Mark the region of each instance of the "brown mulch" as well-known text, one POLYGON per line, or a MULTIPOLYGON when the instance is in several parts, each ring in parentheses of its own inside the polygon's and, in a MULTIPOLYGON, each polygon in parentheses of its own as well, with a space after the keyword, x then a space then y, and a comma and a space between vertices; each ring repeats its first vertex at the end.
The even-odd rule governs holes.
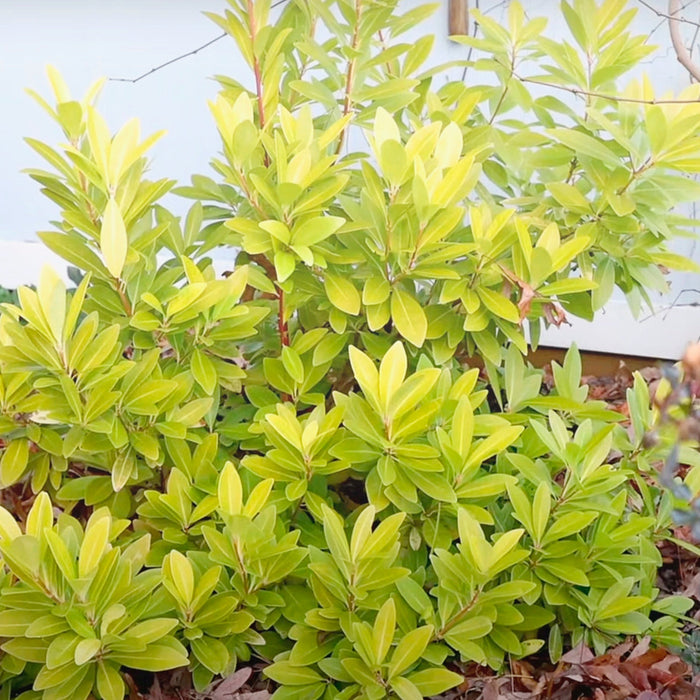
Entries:
MULTIPOLYGON (((700 698, 700 674, 694 675, 691 666, 678 656, 664 649, 650 648, 649 639, 645 638, 635 646, 630 642, 618 646, 601 656, 595 657, 588 647, 580 646, 566 653, 555 667, 540 666, 524 660, 511 662, 511 673, 497 676, 488 670, 473 665, 455 669, 464 674, 465 680, 461 686, 441 696, 442 700, 624 700, 628 698, 639 700, 692 700, 700 698)), ((229 677, 214 683, 203 693, 183 689, 183 678, 176 674, 157 674, 152 687, 146 694, 132 693, 128 700, 269 700, 272 694, 265 688, 255 690, 261 682, 259 668, 242 667, 229 677)))
POLYGON ((444 700, 620 700, 627 698, 642 700, 691 700, 700 697, 700 676, 694 676, 691 668, 684 660, 664 649, 651 649, 647 638, 635 646, 629 641, 596 658, 587 647, 581 646, 568 652, 554 668, 539 667, 528 661, 512 661, 510 674, 479 677, 478 669, 469 674, 461 687, 443 695, 444 700))
POLYGON ((269 700, 271 693, 268 689, 270 682, 261 675, 262 665, 242 667, 226 678, 215 681, 202 692, 195 691, 192 687, 189 672, 185 669, 178 669, 173 672, 166 672, 155 674, 150 689, 144 693, 140 692, 135 682, 130 685, 129 700, 269 700))

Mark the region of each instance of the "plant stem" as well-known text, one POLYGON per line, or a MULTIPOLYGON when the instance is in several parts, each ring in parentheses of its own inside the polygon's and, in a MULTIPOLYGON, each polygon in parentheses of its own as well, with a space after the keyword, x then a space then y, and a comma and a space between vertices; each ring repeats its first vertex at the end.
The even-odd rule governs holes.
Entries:
POLYGON ((290 344, 289 334, 287 321, 285 319, 285 299, 284 292, 281 287, 278 290, 278 329, 280 340, 282 346, 289 346, 290 344))
POLYGON ((516 77, 514 72, 515 70, 515 49, 514 47, 511 53, 510 74, 506 82, 505 82, 503 90, 491 116, 487 124, 492 125, 509 91, 509 81, 516 77))
POLYGON ((126 294, 123 281, 117 278, 116 282, 117 286, 116 288, 125 311, 127 316, 132 316, 133 312, 132 306, 126 294))
POLYGON ((468 604, 464 607, 440 630, 436 633, 435 638, 436 640, 440 640, 470 612, 476 604, 482 591, 481 587, 479 587, 468 604))
POLYGON ((651 168, 655 165, 654 161, 649 157, 639 168, 633 169, 631 173, 628 181, 623 187, 618 190, 617 194, 619 195, 624 194, 635 181, 638 177, 651 168))
MULTIPOLYGON (((353 55, 348 62, 346 74, 345 96, 344 99, 342 116, 344 117, 348 115, 352 106, 351 93, 353 89, 355 80, 357 57, 353 55)), ((360 40, 360 23, 362 12, 362 0, 355 0, 355 6, 356 18, 351 45, 352 54, 355 54, 360 40)), ((339 156, 345 141, 348 126, 346 125, 343 129, 340 134, 335 154, 339 156)))
POLYGON ((565 91, 575 95, 579 95, 583 97, 594 97, 618 103, 627 103, 645 105, 680 104, 698 104, 700 100, 676 99, 651 99, 633 98, 607 94, 595 91, 590 91, 538 79, 524 77, 514 74, 514 77, 524 83, 528 83, 565 91))
MULTIPOLYGON (((262 77, 262 73, 258 57, 255 51, 255 43, 257 35, 257 28, 254 10, 254 0, 247 0, 247 11, 249 19, 250 36, 251 44, 251 53, 253 57, 253 68, 255 80, 255 86, 258 105, 260 129, 263 130, 266 123, 262 77)), ((265 150, 264 161, 266 167, 270 166, 270 159, 269 155, 265 150)))

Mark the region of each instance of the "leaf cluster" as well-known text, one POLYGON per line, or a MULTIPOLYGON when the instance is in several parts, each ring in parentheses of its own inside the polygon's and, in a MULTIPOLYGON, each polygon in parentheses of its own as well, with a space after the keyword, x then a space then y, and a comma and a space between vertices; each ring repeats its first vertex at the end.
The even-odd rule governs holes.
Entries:
MULTIPOLYGON (((269 0, 229 0, 227 11, 210 18, 229 34, 251 71, 254 85, 219 75, 220 92, 210 106, 223 145, 210 177, 197 175, 176 193, 195 201, 184 218, 175 217, 159 201, 175 183, 148 180, 146 154, 158 135, 142 140, 136 120, 112 134, 94 105, 99 83, 81 101, 73 100, 57 71, 49 70, 54 105, 34 95, 63 131, 61 149, 28 139, 51 169, 29 171, 61 213, 42 241, 80 272, 72 289, 46 269, 36 289, 21 288, 0 314, 0 643, 0 698, 118 700, 125 694, 124 672, 187 667, 199 692, 252 658, 264 660, 277 698, 420 698, 439 694, 461 683, 454 661, 502 668, 511 660, 546 652, 553 662, 581 642, 601 653, 630 635, 679 646, 691 600, 662 596, 655 582, 661 559, 656 543, 669 538, 674 496, 657 487, 653 467, 664 447, 644 440, 656 416, 641 378, 629 392, 630 426, 602 402, 589 399, 575 347, 554 369, 552 390, 523 358, 544 324, 561 323, 568 313, 590 318, 619 286, 635 310, 665 283, 661 268, 690 265, 665 246, 690 223, 668 212, 676 203, 695 198, 699 124, 698 105, 620 104, 596 98, 649 53, 622 1, 561 3, 572 38, 555 41, 513 1, 507 27, 479 14, 481 37, 462 39, 475 49, 467 71, 489 74, 484 85, 438 80, 450 67, 425 68, 434 38, 406 39, 432 8, 399 12, 396 0, 298 0, 271 22, 269 0), (529 86, 544 81, 589 94, 580 109, 529 86), (229 273, 217 275, 210 257, 225 248, 234 250, 229 273)), ((698 491, 700 463, 689 441, 684 489, 698 491)), ((645 83, 629 86, 624 94, 652 97, 645 83)))

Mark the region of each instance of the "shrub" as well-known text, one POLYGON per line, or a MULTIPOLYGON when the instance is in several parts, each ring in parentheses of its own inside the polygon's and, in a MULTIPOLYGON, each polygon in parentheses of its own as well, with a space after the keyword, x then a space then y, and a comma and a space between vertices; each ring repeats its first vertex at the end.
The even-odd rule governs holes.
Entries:
MULTIPOLYGON (((2 680, 3 696, 122 699, 125 671, 190 667, 197 690, 254 656, 265 661, 278 698, 417 698, 441 693, 462 681, 452 662, 470 661, 494 667, 545 649, 552 661, 580 641, 600 652, 627 636, 650 635, 656 644, 678 644, 689 599, 660 596, 654 580, 662 560, 655 544, 669 536, 672 497, 657 488, 646 433, 653 422, 646 388, 639 378, 630 398, 631 428, 602 402, 589 400, 575 348, 554 369, 551 391, 522 357, 545 323, 561 323, 568 314, 591 317, 619 287, 635 309, 665 283, 661 268, 689 266, 665 246, 686 224, 667 210, 698 195, 698 186, 683 175, 697 169, 698 85, 683 93, 688 104, 653 104, 647 83, 631 83, 617 100, 614 83, 652 50, 628 29, 632 16, 621 1, 563 3, 576 46, 543 37, 545 19, 526 20, 521 6, 511 2, 508 28, 478 14, 483 39, 459 38, 483 53, 469 67, 491 74, 484 85, 434 81, 442 69, 424 69, 434 37, 399 42, 431 9, 421 7, 399 15, 395 1, 306 0, 288 4, 275 24, 269 22, 269 1, 230 0, 227 12, 211 18, 232 36, 254 77, 255 91, 226 76, 212 108, 224 152, 212 162, 217 179, 198 175, 176 193, 196 200, 183 222, 157 203, 174 182, 146 180, 146 152, 159 135, 141 141, 136 120, 112 135, 93 105, 99 84, 81 102, 72 100, 58 73, 49 71, 55 106, 37 97, 64 132, 61 150, 28 139, 52 170, 29 172, 60 209, 60 218, 41 240, 84 275, 70 292, 53 272, 45 270, 36 291, 22 287, 0 316, 1 481, 6 509, 0 510, 2 680), (556 96, 527 90, 535 82, 586 96, 579 112, 556 96), (218 278, 208 256, 223 246, 237 250, 230 274, 218 278)), ((685 482, 698 483, 696 464, 685 482)))

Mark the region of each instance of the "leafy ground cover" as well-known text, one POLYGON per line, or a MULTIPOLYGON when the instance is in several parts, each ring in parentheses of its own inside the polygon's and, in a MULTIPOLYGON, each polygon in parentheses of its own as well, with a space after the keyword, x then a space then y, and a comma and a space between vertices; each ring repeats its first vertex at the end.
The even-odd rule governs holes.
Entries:
POLYGON ((655 290, 666 290, 666 269, 694 267, 667 247, 693 223, 668 211, 700 194, 689 174, 700 169, 700 85, 671 100, 653 98, 646 82, 617 82, 653 50, 629 29, 633 16, 621 1, 562 3, 571 38, 547 38, 545 18, 531 18, 513 1, 506 27, 480 14, 481 37, 463 39, 478 52, 465 67, 487 73, 483 84, 439 80, 442 68, 424 68, 434 37, 403 41, 431 8, 400 13, 394 0, 299 0, 271 21, 269 1, 231 0, 225 13, 210 18, 231 36, 252 73, 250 84, 223 75, 211 110, 223 144, 212 173, 173 191, 195 202, 181 219, 160 203, 175 182, 148 179, 146 153, 160 134, 142 140, 135 119, 112 133, 94 103, 101 84, 74 100, 57 71, 50 69, 51 100, 34 95, 62 132, 59 147, 27 139, 49 168, 28 171, 59 211, 43 242, 73 267, 71 290, 48 268, 34 290, 23 286, 0 313, 0 699, 119 700, 129 695, 217 697, 274 691, 275 700, 417 700, 450 692, 487 694, 598 691, 686 692, 690 670, 667 649, 683 649, 697 607, 693 588, 663 560, 699 551, 676 523, 684 513, 690 530, 700 478, 692 387, 699 363, 687 362, 648 385, 642 373, 614 380, 625 404, 582 375, 581 357, 574 347, 546 372, 524 362, 544 325, 596 314, 618 287, 637 312, 655 290), (221 246, 236 250, 230 273, 217 277, 209 256, 221 246), (534 83, 582 98, 577 110, 551 94, 530 93, 534 83), (593 683, 603 669, 617 672, 613 687, 593 683))
MULTIPOLYGON (((474 664, 453 663, 452 669, 464 677, 460 685, 440 696, 446 700, 514 700, 567 699, 622 700, 627 697, 645 700, 691 700, 697 697, 700 686, 700 635, 693 624, 689 624, 682 646, 673 650, 650 646, 649 637, 637 642, 627 641, 598 656, 583 644, 569 651, 554 665, 545 654, 522 660, 511 660, 507 669, 499 672, 474 664)), ((242 667, 226 679, 216 682, 202 693, 189 689, 181 674, 166 672, 146 681, 140 689, 132 683, 133 697, 160 700, 186 697, 217 700, 268 700, 275 688, 263 674, 264 664, 242 667)), ((672 543, 661 543, 663 564, 658 573, 658 587, 669 595, 678 594, 693 599, 693 618, 700 616, 700 559, 696 553, 672 543)), ((582 375, 582 384, 589 386, 592 399, 605 401, 609 408, 629 417, 626 392, 634 386, 634 375, 622 360, 614 374, 582 375)), ((649 386, 652 397, 663 376, 659 363, 654 363, 637 370, 649 386)), ((692 545, 697 544, 687 526, 676 526, 673 533, 676 538, 692 545)), ((544 388, 548 391, 554 388, 553 366, 549 362, 544 365, 544 388)))

